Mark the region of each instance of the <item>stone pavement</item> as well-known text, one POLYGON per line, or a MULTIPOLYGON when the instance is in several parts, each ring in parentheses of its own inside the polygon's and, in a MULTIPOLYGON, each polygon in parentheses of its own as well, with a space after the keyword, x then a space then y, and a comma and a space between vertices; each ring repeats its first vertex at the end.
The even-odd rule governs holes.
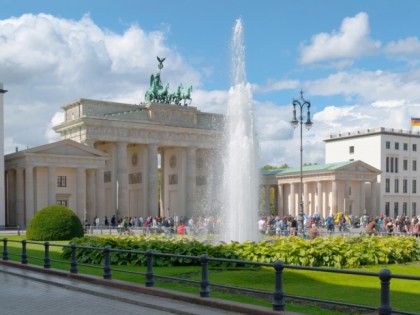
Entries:
POLYGON ((289 312, 275 312, 270 309, 266 308, 212 298, 202 298, 195 295, 156 288, 147 288, 143 286, 116 280, 105 280, 101 278, 70 273, 53 269, 49 270, 39 267, 7 261, 0 261, 0 314, 9 315, 41 314, 46 315, 100 314, 106 315, 110 314, 114 315, 119 314, 129 315, 133 314, 152 315, 178 314, 187 315, 220 315, 251 314, 255 315, 276 314, 294 314, 289 312))

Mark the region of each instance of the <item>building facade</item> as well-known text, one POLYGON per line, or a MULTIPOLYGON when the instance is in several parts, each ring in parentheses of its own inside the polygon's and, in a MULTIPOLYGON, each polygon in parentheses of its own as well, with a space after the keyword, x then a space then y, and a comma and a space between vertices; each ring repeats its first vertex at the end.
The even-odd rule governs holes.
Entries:
POLYGON ((380 170, 376 186, 376 204, 375 215, 386 214, 395 217, 399 215, 406 215, 410 216, 419 214, 418 208, 420 204, 420 194, 418 185, 420 178, 420 172, 418 168, 418 164, 420 160, 420 133, 418 132, 381 128, 353 132, 343 133, 330 136, 325 142, 325 157, 326 163, 331 163, 339 161, 346 161, 361 160, 380 170))
POLYGON ((8 190, 7 215, 7 225, 26 225, 35 212, 49 204, 65 204, 76 212, 81 220, 87 219, 91 224, 95 216, 99 217, 102 223, 105 216, 109 218, 115 214, 118 218, 140 216, 190 216, 194 213, 205 212, 214 202, 209 194, 214 181, 212 173, 222 140, 223 115, 199 112, 196 107, 154 103, 136 105, 84 99, 80 99, 62 107, 64 111, 64 122, 53 128, 64 139, 57 143, 17 152, 6 156, 6 170, 8 190))
POLYGON ((302 198, 304 213, 312 216, 316 214, 325 217, 338 212, 348 213, 359 217, 365 213, 371 214, 375 210, 376 191, 370 188, 375 187, 379 170, 361 161, 348 161, 318 165, 303 166, 302 171, 302 188, 301 184, 300 168, 288 168, 269 171, 264 172, 262 182, 265 189, 266 205, 265 211, 269 213, 270 200, 268 199, 270 195, 270 191, 274 189, 276 213, 281 216, 290 215, 297 217, 299 212, 300 197, 302 198))

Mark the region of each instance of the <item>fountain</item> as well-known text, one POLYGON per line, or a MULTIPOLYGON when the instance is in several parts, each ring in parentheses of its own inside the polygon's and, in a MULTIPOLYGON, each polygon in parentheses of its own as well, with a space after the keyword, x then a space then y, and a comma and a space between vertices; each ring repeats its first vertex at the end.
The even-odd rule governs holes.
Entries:
POLYGON ((238 19, 233 29, 232 48, 232 86, 229 91, 229 98, 226 118, 224 147, 223 202, 223 219, 222 240, 226 242, 237 241, 235 242, 255 241, 259 238, 257 225, 258 215, 258 186, 259 176, 257 164, 257 152, 258 146, 255 133, 255 127, 253 114, 252 95, 251 85, 246 82, 245 59, 245 51, 242 20, 238 19))

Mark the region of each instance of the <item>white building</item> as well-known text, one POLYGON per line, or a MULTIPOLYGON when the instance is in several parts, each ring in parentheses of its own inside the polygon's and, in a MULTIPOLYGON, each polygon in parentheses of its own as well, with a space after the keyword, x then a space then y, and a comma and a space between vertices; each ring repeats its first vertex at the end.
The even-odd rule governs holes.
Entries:
POLYGON ((378 215, 384 213, 393 217, 400 215, 406 215, 410 216, 419 214, 417 208, 420 204, 420 194, 418 184, 420 177, 420 173, 418 169, 418 161, 420 161, 420 132, 398 130, 382 128, 370 129, 362 131, 351 132, 332 135, 325 140, 325 157, 326 163, 332 163, 340 161, 352 161, 361 160, 370 165, 382 171, 378 176, 376 187, 376 208, 374 214, 378 215))

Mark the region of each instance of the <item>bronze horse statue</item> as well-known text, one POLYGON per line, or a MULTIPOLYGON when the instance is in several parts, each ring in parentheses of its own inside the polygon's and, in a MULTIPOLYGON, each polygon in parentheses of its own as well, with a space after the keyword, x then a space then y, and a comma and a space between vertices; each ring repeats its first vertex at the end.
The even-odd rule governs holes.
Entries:
POLYGON ((190 100, 190 103, 188 104, 191 104, 192 100, 191 96, 192 86, 191 84, 187 89, 186 91, 181 94, 181 99, 184 100, 184 104, 182 105, 187 106, 186 101, 189 100, 190 100))

